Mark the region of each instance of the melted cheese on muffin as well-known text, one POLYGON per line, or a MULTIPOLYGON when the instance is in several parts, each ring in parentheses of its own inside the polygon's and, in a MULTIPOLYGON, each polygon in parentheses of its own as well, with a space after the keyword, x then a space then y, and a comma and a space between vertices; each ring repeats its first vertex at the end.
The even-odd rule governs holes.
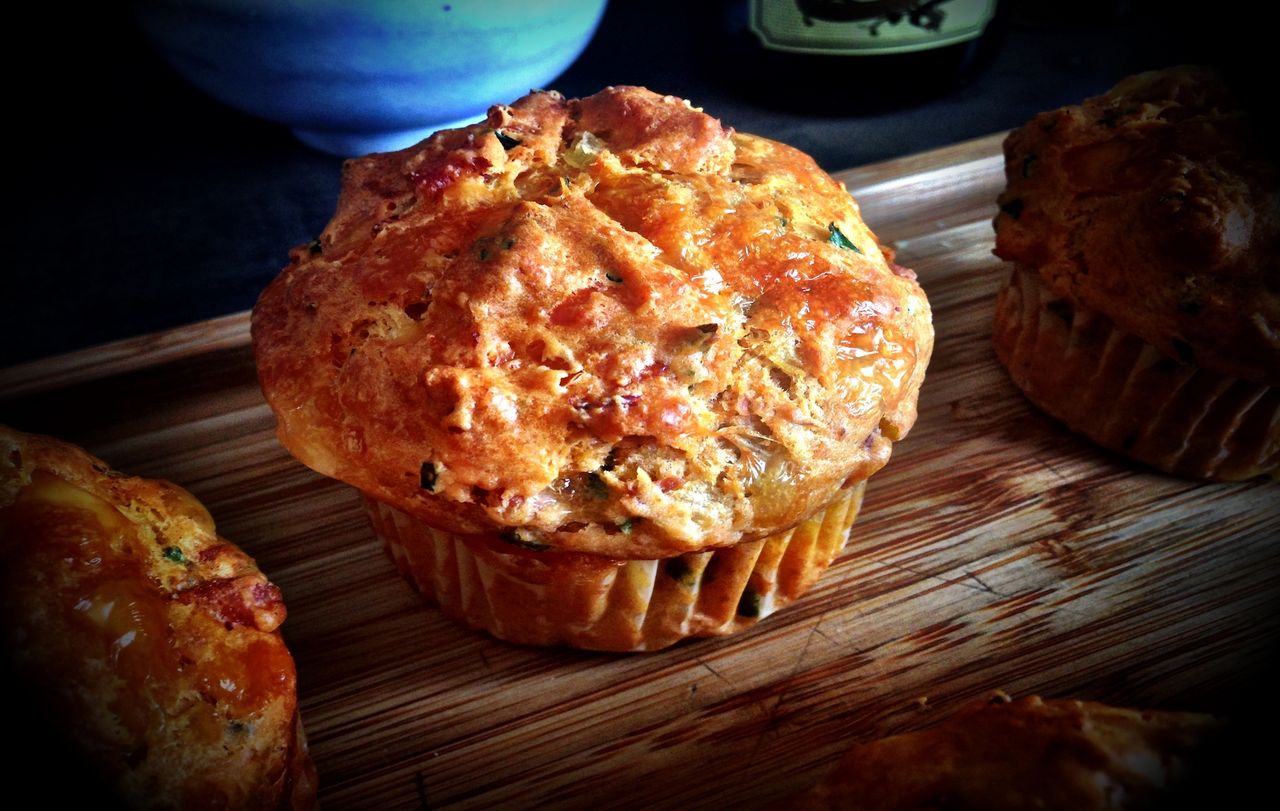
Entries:
POLYGON ((0 621, 11 666, 46 714, 131 807, 272 809, 313 807, 315 779, 298 718, 294 664, 277 630, 286 613, 279 591, 237 547, 217 537, 208 512, 188 492, 167 483, 123 476, 77 448, 45 437, 28 436, 0 425, 0 621))
POLYGON ((830 502, 840 486, 877 471, 915 419, 916 397, 933 344, 928 304, 912 273, 892 264, 843 188, 794 148, 730 130, 684 101, 621 86, 578 101, 543 91, 492 109, 484 124, 439 133, 416 147, 348 162, 337 214, 316 243, 300 248, 254 309, 254 340, 260 378, 287 448, 307 465, 446 530, 464 533, 503 532, 520 543, 626 557, 661 557, 754 539, 792 527, 830 502))

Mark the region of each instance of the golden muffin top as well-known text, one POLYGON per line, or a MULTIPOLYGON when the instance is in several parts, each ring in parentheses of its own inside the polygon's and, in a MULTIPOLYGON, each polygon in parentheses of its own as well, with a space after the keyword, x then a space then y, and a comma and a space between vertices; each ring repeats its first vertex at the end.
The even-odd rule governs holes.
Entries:
POLYGON ((778 807, 800 811, 855 809, 862 811, 924 811, 931 808, 958 811, 1078 811, 1164 808, 1182 785, 1198 774, 1194 767, 1208 758, 1214 736, 1222 732, 1223 722, 1208 715, 1184 712, 1135 710, 1076 700, 1045 700, 1035 696, 1011 702, 1002 693, 989 702, 973 702, 946 720, 925 729, 858 744, 844 756, 834 770, 808 793, 788 800, 778 807))
POLYGON ((1257 382, 1280 383, 1280 178, 1274 158, 1223 81, 1207 68, 1182 67, 1128 77, 1105 95, 1040 115, 1010 135, 1005 144, 1007 186, 995 221, 998 256, 1036 269, 1054 293, 1100 313, 1177 360, 1257 382))
POLYGON ((438 133, 414 148, 348 161, 336 214, 319 239, 292 252, 291 262, 260 297, 252 322, 261 385, 278 419, 281 442, 306 464, 447 531, 498 534, 518 544, 629 557, 660 557, 752 539, 791 527, 822 507, 847 480, 862 480, 880 467, 916 418, 916 397, 933 344, 929 306, 912 273, 891 263, 845 190, 796 149, 729 129, 683 100, 632 87, 613 87, 580 101, 537 91, 508 106, 494 106, 483 124, 438 133))
POLYGON ((26 435, 0 424, 0 630, 4 634, 6 662, 29 687, 27 694, 131 808, 301 809, 315 806, 315 777, 298 718, 294 664, 277 630, 286 613, 279 591, 241 550, 217 536, 208 512, 189 493, 169 483, 124 476, 78 448, 47 437, 26 435))

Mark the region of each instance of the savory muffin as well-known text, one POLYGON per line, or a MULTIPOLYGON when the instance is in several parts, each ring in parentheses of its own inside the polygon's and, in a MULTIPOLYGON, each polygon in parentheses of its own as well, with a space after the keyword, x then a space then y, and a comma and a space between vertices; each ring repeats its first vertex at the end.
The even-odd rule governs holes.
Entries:
POLYGON ((0 427, 0 552, 3 556, 0 622, 5 637, 6 667, 39 709, 42 720, 63 731, 73 747, 130 808, 301 809, 315 805, 315 777, 298 717, 294 664, 277 630, 286 613, 280 593, 239 549, 217 536, 207 511, 187 492, 169 483, 124 476, 73 445, 0 427))
POLYGON ((807 793, 779 805, 797 811, 921 811, 946 808, 955 811, 1091 811, 1166 807, 1176 788, 1195 774, 1195 765, 1222 724, 1211 716, 1193 713, 1123 709, 1093 702, 1028 698, 1011 702, 1002 694, 990 701, 974 703, 932 727, 859 744, 849 751, 827 777, 807 793))
POLYGON ((1171 473, 1197 478, 1240 479, 1277 472, 1280 460, 1280 178, 1273 157, 1228 87, 1209 69, 1184 67, 1127 78, 1105 95, 1037 116, 1005 141, 1007 187, 995 222, 997 255, 1016 264, 999 300, 995 326, 996 351, 1019 387, 1041 408, 1103 445, 1171 473))
POLYGON ((794 148, 730 130, 685 101, 633 87, 614 87, 577 101, 544 91, 492 108, 485 123, 439 133, 413 148, 348 162, 336 214, 319 239, 298 249, 254 309, 253 334, 260 379, 286 447, 307 466, 356 486, 369 500, 375 526, 407 573, 454 616, 514 641, 627 650, 660 647, 685 636, 725 633, 755 621, 805 588, 839 550, 867 479, 915 420, 916 399, 933 343, 928 305, 911 272, 892 264, 843 188, 794 148))

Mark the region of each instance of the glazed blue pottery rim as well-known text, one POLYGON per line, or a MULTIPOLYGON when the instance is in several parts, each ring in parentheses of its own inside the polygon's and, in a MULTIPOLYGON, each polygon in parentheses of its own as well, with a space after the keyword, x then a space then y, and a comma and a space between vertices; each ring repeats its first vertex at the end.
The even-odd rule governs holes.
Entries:
POLYGON ((160 54, 179 74, 213 98, 255 116, 286 125, 308 146, 343 157, 410 146, 436 131, 477 121, 491 104, 512 101, 532 88, 545 87, 574 61, 595 34, 607 0, 455 0, 446 4, 397 0, 133 0, 135 17, 160 54))
POLYGON ((346 132, 334 130, 318 130, 291 128, 291 132, 299 141, 316 150, 341 157, 350 157, 379 152, 395 151, 418 143, 439 131, 457 128, 476 123, 484 119, 484 114, 480 113, 451 121, 444 121, 413 128, 383 132, 346 132))

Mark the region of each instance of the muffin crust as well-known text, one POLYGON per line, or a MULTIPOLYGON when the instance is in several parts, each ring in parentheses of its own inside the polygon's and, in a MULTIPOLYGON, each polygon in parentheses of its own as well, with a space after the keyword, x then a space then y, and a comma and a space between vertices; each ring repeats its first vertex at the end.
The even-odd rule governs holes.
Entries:
POLYGON ((829 776, 810 791, 779 806, 804 811, 921 811, 946 808, 961 811, 1073 811, 1165 808, 1179 782, 1192 776, 1196 757, 1204 758, 1208 742, 1224 725, 1212 716, 1186 712, 1131 710, 1088 701, 1044 699, 1034 696, 1011 702, 1001 693, 990 701, 971 704, 933 727, 859 744, 844 756, 829 776))
POLYGON ((299 248, 254 309, 254 342, 262 386, 278 417, 281 441, 305 464, 442 529, 463 534, 495 533, 525 545, 617 556, 659 558, 756 539, 794 526, 827 504, 845 483, 864 479, 881 466, 915 419, 916 396, 933 343, 928 305, 911 272, 896 266, 861 220, 851 197, 805 155, 778 143, 734 132, 682 100, 620 86, 578 101, 541 91, 491 111, 484 124, 440 133, 414 148, 348 162, 336 215, 317 242, 299 248))
POLYGON ((5 635, 6 663, 28 688, 26 694, 50 725, 61 730, 130 808, 307 809, 315 806, 315 776, 298 716, 294 664, 277 630, 286 613, 279 591, 241 550, 217 536, 207 511, 188 492, 166 482, 124 476, 78 448, 50 438, 23 434, 0 425, 0 576, 0 627, 5 635))
POLYGON ((1241 103, 1216 74, 1205 68, 1183 67, 1129 77, 1103 96, 1039 115, 1005 140, 1007 189, 999 198, 996 253, 1000 257, 1037 270, 1048 287, 1065 300, 1102 314, 1118 327, 1141 338, 1172 359, 1257 383, 1280 384, 1280 176, 1273 155, 1251 125, 1241 103))

